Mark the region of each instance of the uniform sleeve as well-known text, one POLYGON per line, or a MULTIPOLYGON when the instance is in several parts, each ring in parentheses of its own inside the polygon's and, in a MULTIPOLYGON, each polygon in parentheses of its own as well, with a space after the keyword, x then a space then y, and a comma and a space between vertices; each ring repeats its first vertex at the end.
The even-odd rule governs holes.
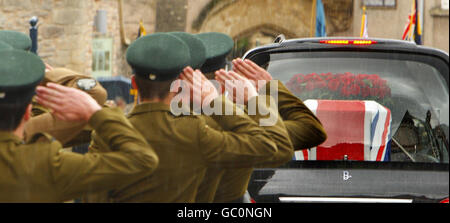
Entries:
POLYGON ((63 68, 54 68, 52 71, 46 72, 43 83, 51 82, 78 89, 80 89, 77 84, 77 81, 81 79, 91 79, 95 80, 95 86, 90 89, 85 91, 87 93, 97 101, 101 106, 105 103, 107 96, 106 90, 102 87, 100 83, 91 76, 89 75, 80 74, 76 72, 69 69, 63 68))
MULTIPOLYGON (((267 90, 261 94, 260 94, 259 98, 265 98, 265 104, 272 114, 276 114, 277 118, 277 122, 276 125, 270 126, 262 126, 269 134, 272 141, 277 145, 278 151, 272 158, 265 162, 254 167, 261 168, 275 168, 280 166, 292 160, 294 153, 294 148, 290 139, 288 133, 287 127, 284 122, 278 111, 278 107, 276 101, 272 96, 277 96, 277 87, 271 90, 269 84, 267 90), (288 137, 285 137, 286 132, 288 137)), ((253 98, 249 102, 246 110, 251 117, 251 109, 251 105, 253 98)))
POLYGON ((56 119, 49 113, 45 113, 40 115, 33 117, 26 123, 25 128, 25 137, 27 141, 29 137, 31 137, 38 133, 44 132, 49 134, 64 145, 66 146, 70 141, 75 140, 77 136, 82 132, 86 125, 84 123, 80 123, 68 122, 56 119))
POLYGON ((278 81, 278 110, 283 119, 293 145, 295 150, 298 150, 310 148, 320 145, 327 139, 327 135, 322 125, 319 120, 303 102, 299 98, 295 96, 283 85, 281 81, 278 81))
POLYGON ((121 113, 120 109, 113 109, 105 108, 94 114, 89 123, 96 131, 99 137, 103 141, 108 145, 112 152, 102 153, 90 153, 83 155, 69 152, 65 152, 56 146, 53 146, 50 162, 50 166, 55 187, 59 192, 62 201, 74 198, 79 196, 86 192, 97 192, 111 189, 125 185, 136 179, 147 176, 153 172, 158 164, 158 158, 154 151, 139 132, 137 132, 121 113))
POLYGON ((93 153, 101 153, 110 152, 109 146, 99 138, 98 134, 94 131, 92 131, 91 137, 91 141, 89 145, 89 149, 88 152, 93 153))
MULTIPOLYGON (((289 138, 281 120, 276 119, 274 125, 264 128, 260 126, 260 121, 271 115, 266 113, 258 113, 250 117, 242 111, 240 114, 230 115, 220 115, 214 114, 210 117, 215 120, 221 127, 224 131, 219 131, 212 128, 207 125, 203 118, 200 117, 199 128, 199 146, 204 154, 207 161, 215 166, 219 166, 227 168, 232 168, 253 167, 271 160, 278 151, 278 147, 271 136, 274 131, 279 131, 277 134, 280 138, 290 144, 289 138)), ((220 97, 214 100, 214 104, 219 103, 223 105, 223 111, 227 107, 234 111, 240 110, 234 104, 222 97, 220 97)), ((258 97, 254 97, 257 104, 259 102, 258 97)))
MULTIPOLYGON (((25 127, 25 133, 26 137, 31 137, 38 133, 47 133, 51 135, 56 139, 62 143, 64 147, 68 147, 85 143, 89 143, 89 139, 84 136, 91 134, 89 133, 91 129, 87 129, 85 124, 81 124, 72 122, 67 122, 56 119, 43 107, 33 100, 33 116, 25 127)), ((46 72, 44 80, 44 84, 50 82, 60 84, 69 87, 78 89, 77 80, 93 78, 87 75, 78 74, 68 69, 62 68, 56 68, 50 72, 46 72)), ((91 89, 84 91, 96 100, 98 104, 102 105, 106 102, 107 94, 105 89, 101 86, 99 82, 95 80, 97 84, 91 89)))

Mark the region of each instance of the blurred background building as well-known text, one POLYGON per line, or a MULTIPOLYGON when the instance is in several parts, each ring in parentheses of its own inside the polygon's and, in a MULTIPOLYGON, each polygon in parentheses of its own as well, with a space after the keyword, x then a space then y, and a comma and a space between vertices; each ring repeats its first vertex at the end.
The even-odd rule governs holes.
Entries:
MULTIPOLYGON (((175 31, 185 31, 194 33, 215 31, 226 33, 234 38, 236 45, 232 56, 240 56, 247 50, 253 47, 273 42, 276 36, 283 34, 288 38, 311 37, 312 17, 314 13, 313 0, 108 0, 0 0, 0 29, 7 29, 28 32, 30 18, 36 15, 39 19, 38 53, 46 62, 56 67, 63 66, 84 73, 96 76, 128 76, 131 72, 126 63, 125 56, 127 45, 138 37, 140 31, 149 34, 156 32, 175 31)), ((363 6, 366 6, 368 36, 374 38, 401 39, 412 10, 412 0, 322 0, 325 14, 327 36, 350 36, 359 37, 361 32, 361 21, 363 14, 363 6)), ((449 51, 449 19, 448 0, 423 0, 422 37, 424 45, 449 51)))

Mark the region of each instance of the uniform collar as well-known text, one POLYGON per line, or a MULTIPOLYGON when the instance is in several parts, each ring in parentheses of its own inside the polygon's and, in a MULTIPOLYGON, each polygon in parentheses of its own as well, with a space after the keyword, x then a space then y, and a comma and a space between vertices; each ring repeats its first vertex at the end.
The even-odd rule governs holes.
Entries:
POLYGON ((0 142, 3 142, 12 141, 17 144, 22 144, 23 142, 23 140, 19 138, 19 137, 14 134, 10 132, 0 131, 0 142))
POLYGON ((170 106, 166 104, 160 102, 157 102, 153 103, 144 103, 136 105, 131 112, 130 115, 131 116, 141 113, 154 112, 160 111, 161 112, 170 112, 170 106))

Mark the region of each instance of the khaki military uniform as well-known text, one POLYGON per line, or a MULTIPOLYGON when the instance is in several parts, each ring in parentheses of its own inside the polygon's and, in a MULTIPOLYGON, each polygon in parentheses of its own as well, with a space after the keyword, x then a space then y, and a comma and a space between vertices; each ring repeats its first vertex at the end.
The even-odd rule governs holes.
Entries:
MULTIPOLYGON (((26 140, 37 133, 44 132, 49 134, 60 142, 66 147, 68 147, 85 143, 89 143, 90 139, 91 129, 89 127, 82 123, 67 122, 56 119, 50 114, 46 108, 37 103, 33 99, 32 118, 25 124, 25 138, 26 140)), ((49 82, 60 84, 69 87, 80 89, 77 84, 78 81, 82 79, 92 79, 92 77, 88 75, 79 74, 71 70, 63 68, 57 68, 45 73, 44 79, 41 84, 44 86, 49 82)), ((85 92, 92 96, 101 106, 106 102, 107 94, 105 89, 96 81, 96 85, 85 92)))
POLYGON ((119 109, 104 108, 94 114, 89 121, 89 125, 98 132, 97 136, 108 145, 112 152, 101 154, 91 154, 83 155, 63 151, 60 143, 42 134, 31 137, 29 143, 25 143, 11 132, 0 132, 0 202, 61 202, 76 198, 89 191, 98 191, 120 187, 150 174, 157 168, 158 159, 153 149, 148 145, 146 141, 132 126, 119 109))
MULTIPOLYGON (((278 109, 288 132, 291 141, 295 150, 310 148, 318 145, 322 143, 326 140, 326 133, 317 117, 306 107, 302 101, 295 96, 283 85, 281 81, 278 81, 278 109)), ((200 186, 200 190, 206 191, 203 193, 199 193, 197 197, 197 202, 205 203, 214 201, 220 203, 232 202, 242 197, 246 192, 253 169, 254 168, 228 169, 221 169, 209 168, 205 175, 205 179, 200 186), (216 191, 212 186, 217 185, 216 191), (219 180, 217 176, 220 176, 219 180)), ((268 168, 277 167, 284 164, 278 160, 273 160, 260 167, 268 168)), ((266 92, 269 93, 270 85, 266 85, 266 92)), ((293 150, 292 150, 291 157, 292 159, 293 150)))
MULTIPOLYGON (((208 167, 225 168, 234 168, 251 167, 266 162, 281 150, 290 150, 292 146, 283 123, 280 118, 274 126, 262 128, 258 125, 259 120, 266 116, 258 115, 250 117, 246 115, 234 115, 230 116, 218 115, 213 115, 209 117, 201 116, 173 116, 168 105, 160 103, 145 103, 136 106, 129 116, 130 121, 155 149, 160 159, 160 164, 158 168, 151 176, 143 178, 129 185, 109 192, 109 202, 195 202, 198 188, 208 167), (286 142, 277 146, 276 140, 286 142), (222 130, 215 130, 219 125, 222 130), (215 125, 211 127, 208 123, 215 125)), ((103 152, 103 143, 94 135, 90 152, 103 152)), ((234 105, 225 99, 217 98, 213 103, 223 103, 223 108, 234 105)))

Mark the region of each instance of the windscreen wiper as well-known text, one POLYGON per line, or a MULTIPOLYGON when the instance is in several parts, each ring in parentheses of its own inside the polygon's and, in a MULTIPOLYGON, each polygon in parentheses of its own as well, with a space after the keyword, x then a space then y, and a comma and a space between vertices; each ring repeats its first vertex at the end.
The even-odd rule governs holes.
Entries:
POLYGON ((440 138, 443 142, 444 145, 447 151, 448 154, 449 150, 449 146, 448 141, 444 132, 441 127, 442 126, 438 126, 435 128, 436 136, 436 137, 440 138))
POLYGON ((431 112, 432 111, 428 110, 426 116, 425 122, 424 123, 426 128, 425 128, 427 132, 431 139, 431 149, 434 157, 435 157, 442 162, 440 150, 440 146, 435 135, 432 127, 431 126, 431 112))
POLYGON ((413 162, 417 162, 416 161, 413 157, 400 143, 393 137, 392 136, 392 141, 408 156, 413 162))

